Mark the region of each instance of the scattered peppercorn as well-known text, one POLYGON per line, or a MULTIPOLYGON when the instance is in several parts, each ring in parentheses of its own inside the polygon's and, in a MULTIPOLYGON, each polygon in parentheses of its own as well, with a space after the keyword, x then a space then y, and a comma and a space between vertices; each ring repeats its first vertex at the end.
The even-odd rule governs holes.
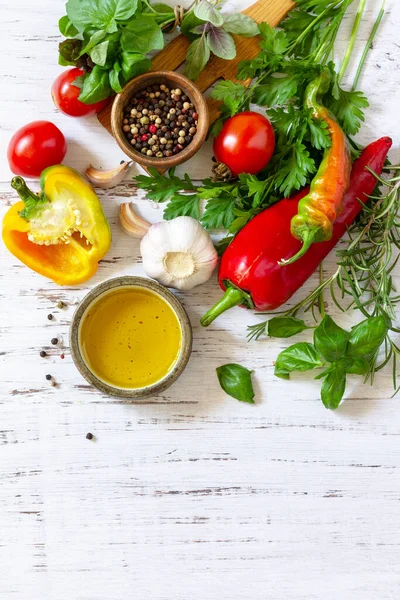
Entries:
POLYGON ((45 356, 46 358, 47 354, 43 349, 41 352, 40 350, 40 357, 44 358, 45 356))
POLYGON ((64 359, 65 357, 64 353, 63 355, 62 353, 60 356, 61 359, 64 359))
POLYGON ((51 340, 51 344, 53 345, 57 345, 58 343, 58 338, 52 338, 51 340))
POLYGON ((66 307, 66 303, 62 301, 58 301, 57 306, 58 309, 62 309, 66 307))
POLYGON ((47 319, 50 320, 54 319, 53 318, 53 316, 51 313, 47 315, 47 319))
POLYGON ((52 380, 52 376, 49 374, 46 375, 46 380, 48 380, 48 381, 52 380))
POLYGON ((127 140, 131 143, 135 150, 150 157, 154 155, 158 158, 169 157, 182 151, 192 140, 197 131, 198 115, 194 106, 189 97, 183 93, 180 88, 170 89, 164 84, 155 84, 139 91, 124 108, 123 122, 121 128, 127 140), (172 141, 167 147, 167 140, 172 141))
POLYGON ((93 434, 89 432, 89 433, 86 434, 86 439, 91 440, 92 440, 94 436, 93 435, 93 434))

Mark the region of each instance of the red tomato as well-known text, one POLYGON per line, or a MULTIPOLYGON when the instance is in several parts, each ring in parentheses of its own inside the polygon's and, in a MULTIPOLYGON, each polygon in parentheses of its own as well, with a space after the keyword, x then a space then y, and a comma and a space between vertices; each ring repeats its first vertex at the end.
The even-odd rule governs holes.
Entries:
POLYGON ((14 134, 9 143, 7 154, 9 165, 11 170, 14 174, 29 177, 39 177, 42 171, 46 168, 53 165, 61 163, 65 156, 67 149, 67 144, 64 136, 60 130, 52 123, 48 121, 34 121, 23 126, 14 134))
POLYGON ((270 121, 264 116, 255 112, 242 112, 232 117, 225 122, 221 131, 214 141, 213 147, 215 158, 229 167, 234 176, 244 173, 256 174, 266 166, 273 155, 275 144, 275 135, 270 121))
POLYGON ((66 115, 76 117, 80 117, 90 115, 98 112, 109 103, 109 98, 94 104, 86 104, 77 99, 81 90, 76 86, 73 83, 77 77, 83 75, 84 71, 78 68, 72 68, 62 72, 53 83, 51 90, 53 100, 57 108, 66 115))

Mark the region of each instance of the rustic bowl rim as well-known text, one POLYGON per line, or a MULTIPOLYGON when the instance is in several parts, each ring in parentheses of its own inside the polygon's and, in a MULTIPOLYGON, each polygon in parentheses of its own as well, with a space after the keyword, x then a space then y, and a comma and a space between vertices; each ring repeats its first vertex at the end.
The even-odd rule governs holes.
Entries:
POLYGON ((146 168, 151 167, 164 171, 188 160, 196 154, 206 139, 209 127, 209 114, 207 102, 200 90, 193 82, 183 75, 174 71, 162 70, 164 71, 151 71, 133 78, 126 84, 121 92, 115 96, 112 106, 111 115, 111 126, 113 135, 122 151, 134 161, 146 168), (175 85, 179 86, 192 101, 199 116, 198 121, 197 132, 191 143, 175 156, 159 158, 155 157, 148 157, 133 149, 123 133, 121 128, 123 109, 127 101, 126 97, 134 92, 146 86, 150 80, 160 80, 164 82, 173 81, 175 85))
POLYGON ((86 294, 78 306, 72 318, 69 337, 72 358, 80 374, 92 385, 104 393, 113 396, 135 400, 147 397, 162 392, 175 382, 184 370, 190 358, 192 346, 192 330, 189 318, 183 306, 176 296, 168 289, 154 280, 136 276, 121 276, 106 281, 98 285, 86 294), (100 297, 113 289, 135 287, 148 289, 159 295, 169 304, 176 314, 181 328, 182 336, 181 350, 175 365, 164 378, 148 386, 141 388, 120 388, 105 382, 97 377, 88 367, 83 357, 80 342, 80 327, 87 310, 100 297))

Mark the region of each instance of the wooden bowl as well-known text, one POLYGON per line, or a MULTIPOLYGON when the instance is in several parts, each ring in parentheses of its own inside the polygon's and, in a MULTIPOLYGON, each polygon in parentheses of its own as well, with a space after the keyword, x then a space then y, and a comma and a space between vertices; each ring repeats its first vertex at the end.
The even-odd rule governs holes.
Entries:
POLYGON ((180 74, 173 71, 156 71, 141 75, 132 79, 114 99, 111 114, 111 121, 112 133, 123 152, 133 160, 145 168, 154 167, 159 171, 163 172, 188 160, 198 151, 204 142, 209 128, 209 117, 207 104, 202 94, 192 81, 180 74), (179 88, 190 98, 198 114, 198 120, 197 131, 192 142, 179 153, 173 156, 160 158, 146 156, 135 150, 126 138, 122 130, 123 112, 125 106, 136 92, 152 84, 166 84, 170 89, 179 88))
POLYGON ((107 395, 129 399, 133 401, 160 393, 164 391, 177 380, 184 370, 189 360, 192 347, 192 331, 190 321, 184 308, 175 295, 164 286, 153 280, 135 276, 121 276, 106 281, 92 289, 83 299, 76 309, 71 322, 69 339, 72 358, 81 375, 91 384, 107 395), (140 388, 123 388, 117 387, 101 379, 94 373, 86 362, 81 343, 81 328, 90 307, 102 296, 118 288, 130 288, 128 287, 148 289, 163 298, 170 306, 175 313, 180 324, 182 339, 180 353, 172 369, 161 379, 150 385, 140 388))

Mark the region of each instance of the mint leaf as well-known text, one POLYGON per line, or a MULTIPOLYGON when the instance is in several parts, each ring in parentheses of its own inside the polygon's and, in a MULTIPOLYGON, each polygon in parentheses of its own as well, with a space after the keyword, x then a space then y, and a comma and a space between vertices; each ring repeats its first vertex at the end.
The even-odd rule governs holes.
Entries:
POLYGON ((345 353, 350 334, 346 331, 337 325, 329 315, 325 315, 318 327, 314 331, 314 345, 320 355, 328 361, 333 362, 339 360, 345 353))
POLYGON ((258 35, 260 31, 258 24, 254 20, 248 16, 239 12, 238 14, 229 15, 224 18, 224 22, 223 26, 225 30, 230 33, 240 35, 246 37, 252 37, 258 35))
POLYGON ((230 364, 226 364, 216 369, 218 379, 222 389, 229 395, 237 400, 250 403, 254 403, 254 392, 251 377, 252 372, 238 364, 232 363, 230 364))
POLYGON ((278 355, 275 365, 275 375, 284 379, 289 379, 289 374, 294 371, 304 372, 324 365, 318 353, 312 343, 302 342, 296 344, 295 344, 284 350, 278 355))
POLYGON ((321 399, 325 407, 332 410, 336 409, 339 405, 344 395, 346 384, 346 376, 345 371, 337 367, 335 367, 324 377, 321 389, 321 399))
POLYGON ((236 57, 236 48, 235 43, 232 36, 228 33, 221 27, 217 28, 212 26, 207 34, 207 39, 208 45, 211 51, 215 55, 223 59, 230 60, 236 57))

